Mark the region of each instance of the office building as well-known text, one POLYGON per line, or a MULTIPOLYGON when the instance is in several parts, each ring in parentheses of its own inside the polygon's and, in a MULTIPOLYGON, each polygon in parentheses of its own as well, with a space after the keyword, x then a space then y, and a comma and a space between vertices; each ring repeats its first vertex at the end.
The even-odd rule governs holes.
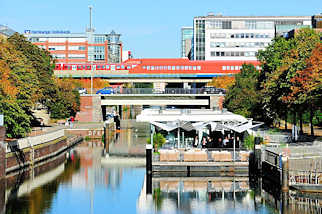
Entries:
POLYGON ((189 54, 191 54, 192 43, 193 35, 193 27, 182 27, 181 30, 181 57, 184 58, 189 57, 190 59, 189 54))
POLYGON ((311 16, 229 16, 215 15, 211 13, 206 16, 195 17, 193 21, 194 26, 193 45, 192 59, 197 60, 256 60, 256 57, 258 50, 263 49, 269 45, 275 36, 281 36, 293 29, 296 29, 304 27, 312 27, 311 22, 311 16))
POLYGON ((93 29, 87 29, 86 33, 72 33, 69 31, 41 31, 25 30, 24 34, 27 38, 30 41, 34 44, 49 51, 56 60, 61 63, 86 63, 91 62, 100 63, 98 62, 107 63, 117 63, 121 62, 122 42, 119 40, 120 34, 116 34, 113 30, 110 34, 99 34, 95 33, 93 29))
POLYGON ((120 40, 121 35, 114 32, 102 34, 95 33, 95 30, 92 25, 92 6, 89 6, 89 26, 84 33, 72 33, 68 30, 64 31, 60 30, 48 31, 25 30, 24 33, 28 40, 34 44, 49 51, 58 63, 92 63, 90 62, 99 63, 118 63, 122 62, 122 43, 120 40))

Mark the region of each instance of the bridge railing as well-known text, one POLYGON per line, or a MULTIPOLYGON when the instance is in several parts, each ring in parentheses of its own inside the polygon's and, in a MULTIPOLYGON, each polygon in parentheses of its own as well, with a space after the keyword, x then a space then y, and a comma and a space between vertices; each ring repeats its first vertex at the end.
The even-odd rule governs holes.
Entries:
MULTIPOLYGON (((107 89, 106 93, 102 92, 101 94, 225 94, 225 91, 222 89, 214 88, 210 89, 204 88, 193 88, 189 89, 181 88, 166 88, 162 90, 158 89, 148 88, 116 88, 112 89, 107 89)), ((95 92, 99 90, 94 90, 95 92)))

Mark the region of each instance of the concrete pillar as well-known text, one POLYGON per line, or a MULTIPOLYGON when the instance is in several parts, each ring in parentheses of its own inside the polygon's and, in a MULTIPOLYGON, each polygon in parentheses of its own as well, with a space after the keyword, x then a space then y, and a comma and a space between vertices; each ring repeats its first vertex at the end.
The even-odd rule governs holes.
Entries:
POLYGON ((218 97, 216 96, 209 96, 209 109, 219 108, 218 101, 218 97))
POLYGON ((177 147, 180 148, 180 127, 178 127, 177 136, 177 145, 178 143, 177 147))
POLYGON ((282 177, 281 175, 282 182, 281 180, 282 187, 282 191, 284 192, 288 192, 289 190, 289 164, 288 157, 283 155, 281 159, 282 163, 282 177))
POLYGON ((111 124, 104 124, 104 152, 108 157, 109 153, 109 135, 111 128, 111 124))

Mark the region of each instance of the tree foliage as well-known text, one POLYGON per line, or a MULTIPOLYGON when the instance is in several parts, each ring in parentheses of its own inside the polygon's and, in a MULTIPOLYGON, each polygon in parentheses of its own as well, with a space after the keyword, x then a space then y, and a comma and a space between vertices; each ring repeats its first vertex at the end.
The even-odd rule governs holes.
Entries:
POLYGON ((218 77, 214 77, 212 81, 213 82, 208 83, 209 86, 212 86, 218 88, 222 88, 227 89, 234 84, 235 80, 235 77, 231 76, 222 76, 218 77))
POLYGON ((262 64, 263 71, 260 76, 259 81, 262 89, 263 101, 264 105, 272 112, 275 118, 281 118, 283 114, 286 114, 287 110, 294 112, 301 112, 306 109, 312 104, 313 100, 320 100, 321 88, 321 61, 321 47, 320 34, 311 29, 301 29, 296 33, 294 38, 290 39, 281 38, 275 39, 271 45, 266 49, 262 51, 259 51, 258 58, 262 64))
POLYGON ((63 80, 56 80, 53 74, 54 62, 48 51, 39 48, 26 40, 23 36, 16 33, 7 39, 0 39, 0 114, 4 114, 4 120, 8 137, 25 137, 31 129, 31 124, 34 119, 33 113, 33 109, 39 102, 47 107, 52 116, 56 118, 63 118, 74 114, 79 108, 79 94, 74 90, 74 83, 63 80))
POLYGON ((253 118, 256 120, 264 120, 266 114, 263 113, 263 109, 261 101, 261 95, 258 91, 258 83, 259 71, 251 64, 243 64, 242 67, 241 72, 235 76, 235 83, 229 88, 225 98, 224 106, 230 111, 244 116, 253 118))

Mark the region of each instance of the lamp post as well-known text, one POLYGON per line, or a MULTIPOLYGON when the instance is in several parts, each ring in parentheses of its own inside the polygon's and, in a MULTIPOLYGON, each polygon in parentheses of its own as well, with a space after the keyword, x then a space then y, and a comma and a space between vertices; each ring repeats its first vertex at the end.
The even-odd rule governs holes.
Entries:
POLYGON ((91 60, 91 94, 93 94, 93 74, 94 70, 93 66, 93 62, 91 60))

